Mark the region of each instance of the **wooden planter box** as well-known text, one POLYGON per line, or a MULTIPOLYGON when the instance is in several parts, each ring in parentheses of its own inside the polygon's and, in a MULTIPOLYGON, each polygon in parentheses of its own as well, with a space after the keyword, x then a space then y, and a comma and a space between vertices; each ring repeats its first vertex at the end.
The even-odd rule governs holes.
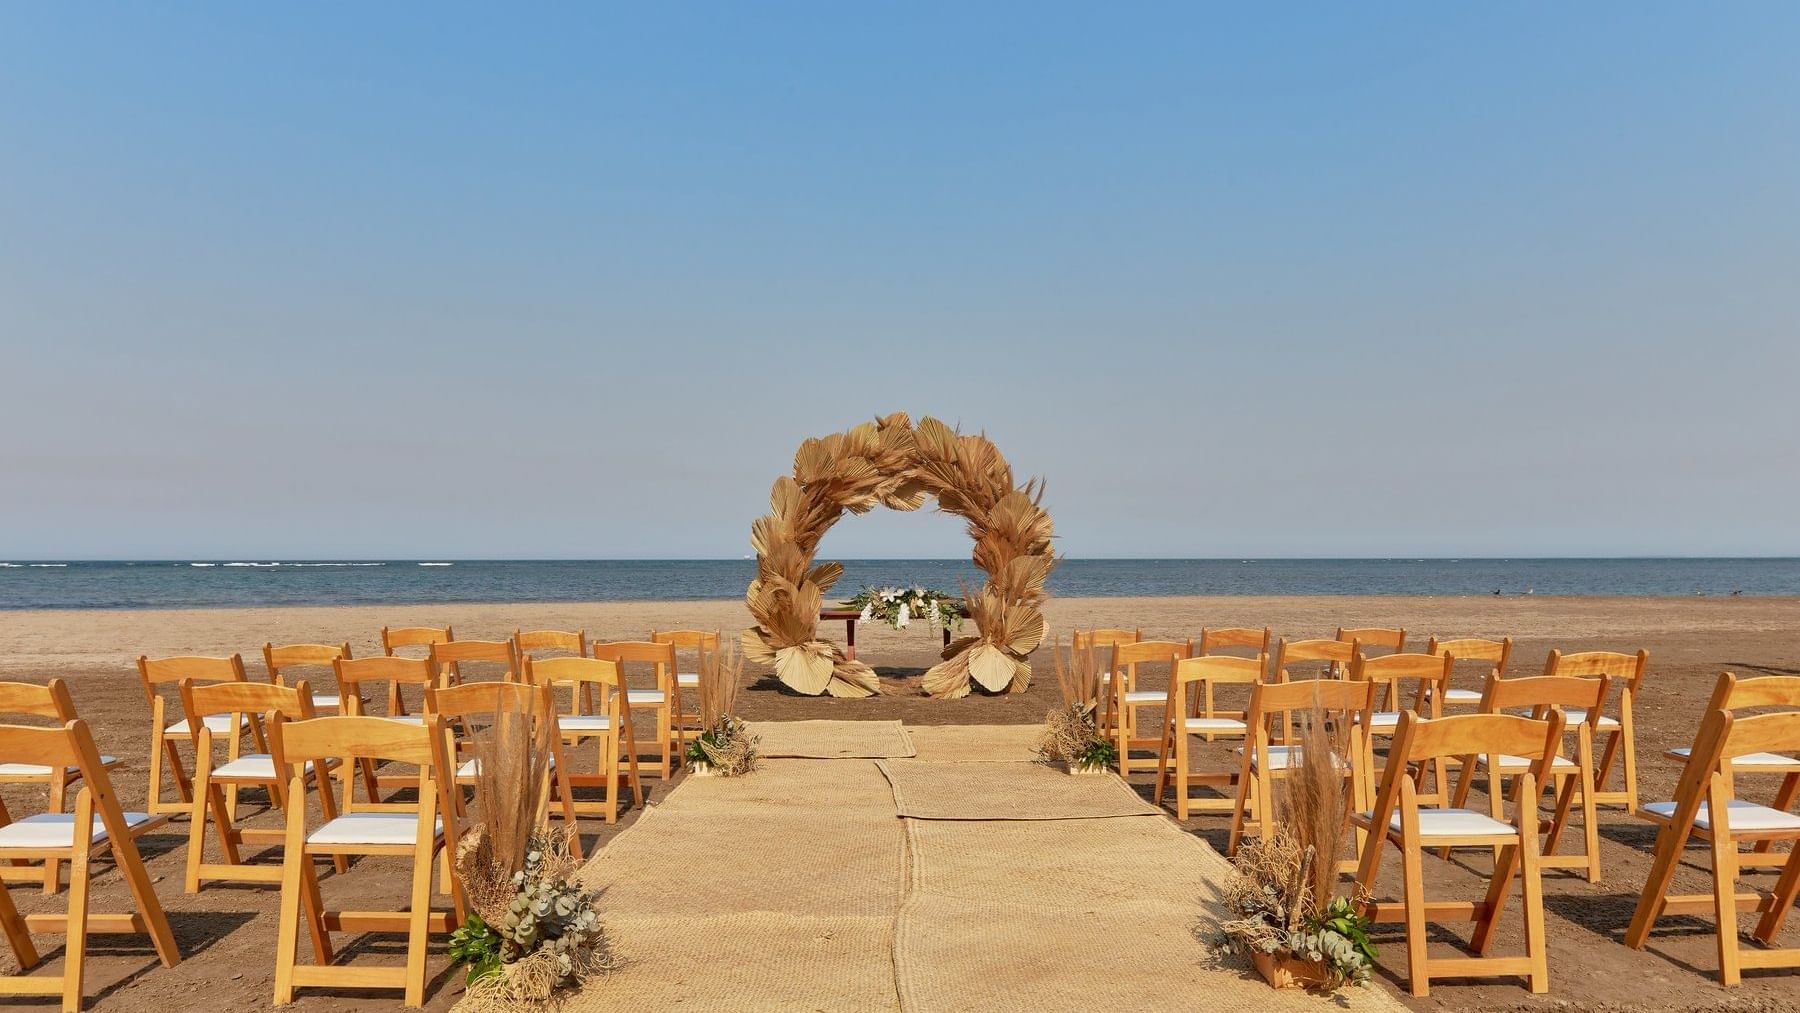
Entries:
POLYGON ((1329 980, 1321 964, 1284 954, 1267 954, 1253 949, 1250 955, 1255 968, 1274 989, 1300 988, 1305 989, 1324 987, 1329 980))

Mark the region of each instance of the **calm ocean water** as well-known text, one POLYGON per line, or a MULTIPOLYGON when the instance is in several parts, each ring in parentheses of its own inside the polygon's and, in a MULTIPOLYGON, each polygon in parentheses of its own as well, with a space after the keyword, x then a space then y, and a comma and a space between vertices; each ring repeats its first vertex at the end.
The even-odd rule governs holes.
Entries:
MULTIPOLYGON (((118 609, 408 603, 681 600, 741 597, 755 567, 752 560, 674 561, 188 561, 80 562, 0 560, 0 610, 63 608, 118 609)), ((1064 560, 1051 579, 1052 592, 1061 596, 1411 594, 1444 596, 1501 594, 1672 596, 1703 595, 1800 596, 1800 558, 1674 559, 1492 559, 1064 560)), ((847 572, 837 589, 847 596, 865 585, 913 584, 955 590, 960 579, 978 584, 982 576, 967 560, 845 560, 847 572)))

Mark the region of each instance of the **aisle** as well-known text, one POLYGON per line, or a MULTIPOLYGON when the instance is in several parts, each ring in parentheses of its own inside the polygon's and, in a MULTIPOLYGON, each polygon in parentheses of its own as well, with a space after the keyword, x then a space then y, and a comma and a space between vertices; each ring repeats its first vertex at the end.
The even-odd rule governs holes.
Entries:
MULTIPOLYGON (((747 779, 689 779, 591 860, 582 876, 603 893, 602 909, 623 965, 570 1002, 574 1012, 691 1006, 722 1010, 1025 1011, 1212 1009, 1324 1010, 1331 1003, 1299 993, 1274 993, 1239 967, 1219 964, 1205 941, 1219 921, 1213 901, 1229 867, 1211 848, 1144 804, 1113 779, 1072 778, 1025 762, 1021 732, 993 733, 994 749, 982 760, 982 729, 911 731, 917 759, 771 759, 747 779), (901 817, 885 766, 906 792, 908 810, 930 818, 901 817)), ((866 742, 830 746, 876 756, 893 743, 891 729, 872 722, 866 742)), ((1403 1010, 1379 985, 1350 997, 1354 1010, 1403 1010)))

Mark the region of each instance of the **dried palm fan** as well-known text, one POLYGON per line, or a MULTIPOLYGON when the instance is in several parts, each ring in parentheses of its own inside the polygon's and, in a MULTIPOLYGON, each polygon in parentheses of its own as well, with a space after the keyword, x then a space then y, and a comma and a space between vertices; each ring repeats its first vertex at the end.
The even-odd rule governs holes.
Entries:
POLYGON ((1035 479, 1015 487, 1010 466, 985 436, 959 434, 934 418, 923 418, 915 430, 907 414, 895 413, 830 436, 805 441, 796 454, 793 473, 774 482, 770 513, 752 523, 751 542, 758 555, 758 569, 745 598, 755 624, 741 638, 746 658, 774 667, 780 681, 801 693, 856 697, 879 693, 879 682, 870 667, 848 659, 837 645, 816 638, 819 605, 844 571, 838 562, 813 565, 813 556, 825 532, 846 512, 864 513, 878 505, 913 511, 934 495, 941 510, 965 517, 975 546, 972 559, 989 577, 979 595, 963 591, 977 634, 954 641, 922 680, 931 696, 965 696, 975 684, 990 692, 1022 692, 1029 684, 1031 669, 1027 659, 1047 634, 1041 607, 1048 596, 1045 583, 1054 563, 1051 520, 1042 506, 1043 485, 1035 479))

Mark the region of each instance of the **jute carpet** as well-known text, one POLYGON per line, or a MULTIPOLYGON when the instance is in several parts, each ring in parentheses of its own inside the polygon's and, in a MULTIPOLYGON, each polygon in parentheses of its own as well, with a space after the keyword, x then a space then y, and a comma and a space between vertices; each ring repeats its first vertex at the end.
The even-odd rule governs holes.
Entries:
POLYGON ((1037 746, 1043 736, 1042 725, 1006 725, 956 726, 910 726, 906 730, 917 752, 917 759, 937 762, 990 762, 1001 761, 1030 762, 1037 759, 1037 746))
MULTIPOLYGON (((620 966, 568 1000, 567 1013, 673 1008, 761 1011, 865 1010, 886 1013, 991 1010, 1045 1011, 1213 1009, 1324 1010, 1330 1004, 1303 994, 1272 992, 1246 968, 1217 956, 1206 941, 1221 920, 1216 898, 1229 866, 1202 841, 1184 833, 1112 776, 1075 776, 1018 760, 1023 738, 971 730, 958 735, 925 735, 920 751, 956 759, 770 759, 744 778, 688 778, 584 866, 582 880, 603 892, 602 909, 620 966), (956 814, 946 818, 896 818, 907 807, 956 814), (999 759, 977 759, 983 741, 999 759)), ((1353 1009, 1401 1010, 1398 1003, 1378 988, 1349 997, 1353 1009)), ((836 742, 879 742, 887 730, 839 733, 836 742)))
POLYGON ((922 760, 883 760, 876 763, 893 786, 896 805, 901 817, 950 820, 1066 820, 1158 814, 1158 810, 1139 797, 1122 780, 1110 774, 1072 775, 1047 765, 1010 762, 933 763, 922 760))
POLYGON ((761 739, 760 752, 764 758, 822 758, 827 759, 909 757, 916 755, 900 721, 855 721, 809 720, 786 722, 754 722, 750 729, 761 739))

